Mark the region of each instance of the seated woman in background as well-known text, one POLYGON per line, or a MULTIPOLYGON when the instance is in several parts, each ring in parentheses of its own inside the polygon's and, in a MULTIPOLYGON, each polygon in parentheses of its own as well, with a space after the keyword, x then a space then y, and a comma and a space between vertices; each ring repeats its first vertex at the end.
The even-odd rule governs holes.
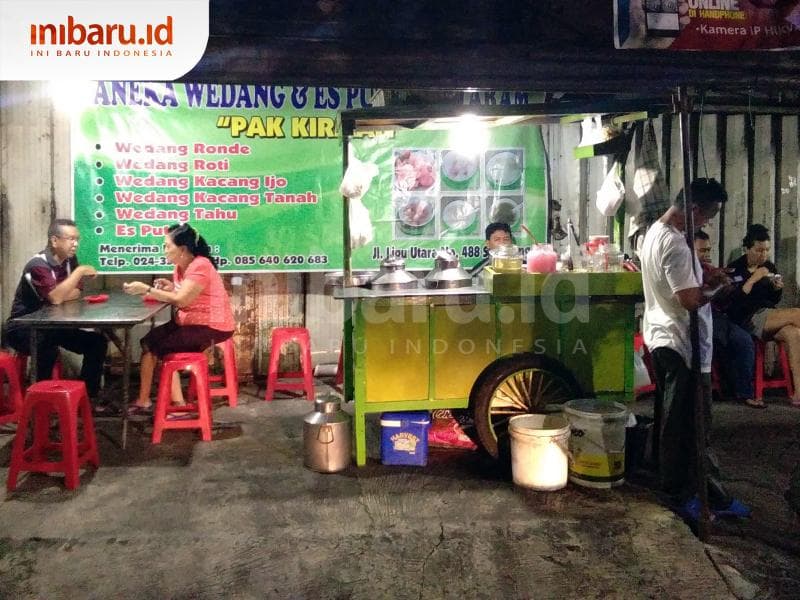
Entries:
POLYGON ((765 341, 774 340, 784 343, 791 368, 794 387, 794 397, 790 399, 793 406, 800 406, 800 308, 775 308, 781 298, 784 284, 773 263, 767 260, 770 252, 770 239, 768 229, 759 223, 749 226, 743 242, 745 254, 728 265, 731 278, 739 285, 731 296, 726 311, 730 319, 750 332, 753 336, 765 341))
MULTIPOLYGON (((713 357, 715 365, 721 376, 722 391, 726 396, 734 398, 753 408, 765 408, 766 404, 760 399, 754 397, 754 379, 755 343, 749 332, 740 326, 732 322, 716 301, 712 298, 713 340, 713 357)), ((709 235, 701 229, 696 231, 694 237, 695 253, 699 260, 703 271, 704 280, 708 280, 718 269, 712 265, 712 246, 709 235)))
MULTIPOLYGON (((142 350, 140 373, 140 389, 136 402, 128 408, 128 415, 148 415, 152 413, 150 391, 157 361, 168 354, 178 352, 200 352, 231 337, 235 326, 229 299, 221 278, 217 271, 216 259, 210 256, 210 249, 204 238, 188 224, 168 226, 164 249, 166 257, 174 266, 172 281, 160 278, 155 280, 153 285, 137 281, 125 283, 122 287, 126 293, 134 295, 147 294, 156 300, 169 303, 177 308, 171 321, 154 328, 141 340, 142 350)), ((172 401, 176 404, 183 404, 184 400, 177 373, 172 382, 172 401)))

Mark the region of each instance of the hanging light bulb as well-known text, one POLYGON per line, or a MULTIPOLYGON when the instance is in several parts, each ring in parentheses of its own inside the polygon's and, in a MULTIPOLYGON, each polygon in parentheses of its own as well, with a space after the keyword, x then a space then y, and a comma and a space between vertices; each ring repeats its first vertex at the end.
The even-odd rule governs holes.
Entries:
POLYGON ((465 114, 460 117, 458 122, 455 126, 451 128, 449 135, 449 142, 451 147, 459 150, 460 153, 466 156, 477 156, 488 148, 489 136, 488 127, 473 114, 465 114))

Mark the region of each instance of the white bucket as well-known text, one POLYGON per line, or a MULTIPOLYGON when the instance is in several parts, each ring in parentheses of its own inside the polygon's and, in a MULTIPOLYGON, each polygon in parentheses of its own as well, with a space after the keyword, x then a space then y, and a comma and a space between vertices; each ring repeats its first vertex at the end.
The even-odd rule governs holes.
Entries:
POLYGON ((570 401, 564 404, 564 413, 570 424, 571 433, 569 446, 570 452, 569 480, 583 486, 595 488, 609 488, 624 483, 625 430, 628 414, 626 407, 621 403, 589 399, 579 399, 570 401))
POLYGON ((545 491, 557 490, 566 486, 568 477, 568 441, 570 434, 569 423, 562 415, 529 414, 512 417, 509 422, 509 430, 511 441, 512 475, 514 483, 522 487, 545 491))

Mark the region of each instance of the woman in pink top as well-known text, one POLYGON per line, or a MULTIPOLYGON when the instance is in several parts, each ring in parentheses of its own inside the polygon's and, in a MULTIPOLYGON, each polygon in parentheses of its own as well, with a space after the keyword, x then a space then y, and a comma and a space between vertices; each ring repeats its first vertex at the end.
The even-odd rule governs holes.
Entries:
MULTIPOLYGON (((161 278, 156 279, 152 286, 138 281, 126 283, 122 286, 126 293, 136 295, 147 294, 155 300, 172 304, 176 309, 171 321, 154 328, 141 340, 142 350, 140 373, 140 389, 136 402, 128 408, 128 415, 147 415, 152 413, 150 394, 155 368, 158 360, 171 353, 180 352, 200 352, 231 337, 235 326, 229 299, 221 278, 217 271, 216 259, 210 255, 210 249, 204 238, 188 224, 169 226, 165 239, 165 257, 175 265, 172 281, 161 278)), ((180 404, 185 403, 177 374, 172 381, 172 403, 180 404)))

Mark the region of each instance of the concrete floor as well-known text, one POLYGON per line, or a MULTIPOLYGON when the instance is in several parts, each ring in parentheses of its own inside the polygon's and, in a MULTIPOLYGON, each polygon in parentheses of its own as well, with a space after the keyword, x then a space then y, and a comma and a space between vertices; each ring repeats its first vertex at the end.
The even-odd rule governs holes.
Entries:
MULTIPOLYGON (((432 449, 428 467, 387 467, 377 462, 377 423, 371 422, 369 465, 332 475, 317 474, 302 467, 302 417, 312 408, 307 401, 290 399, 264 403, 253 386, 243 391, 238 409, 217 408, 214 442, 202 443, 192 432, 168 432, 161 446, 151 446, 146 432, 132 430, 126 452, 101 435, 101 469, 84 473, 77 491, 64 491, 60 476, 28 475, 14 494, 6 494, 0 513, 0 598, 598 598, 790 598, 800 596, 799 528, 781 495, 790 469, 800 455, 797 440, 800 412, 777 404, 762 412, 727 403, 715 406, 715 434, 729 486, 756 510, 750 522, 716 524, 710 544, 705 545, 644 486, 627 485, 611 490, 591 490, 572 485, 560 492, 540 493, 518 489, 478 452, 432 449)), ((0 463, 7 469, 12 435, 0 435, 0 463)), ((113 439, 119 436, 118 422, 98 423, 113 439)), ((636 411, 647 412, 647 402, 636 405, 636 411)))

